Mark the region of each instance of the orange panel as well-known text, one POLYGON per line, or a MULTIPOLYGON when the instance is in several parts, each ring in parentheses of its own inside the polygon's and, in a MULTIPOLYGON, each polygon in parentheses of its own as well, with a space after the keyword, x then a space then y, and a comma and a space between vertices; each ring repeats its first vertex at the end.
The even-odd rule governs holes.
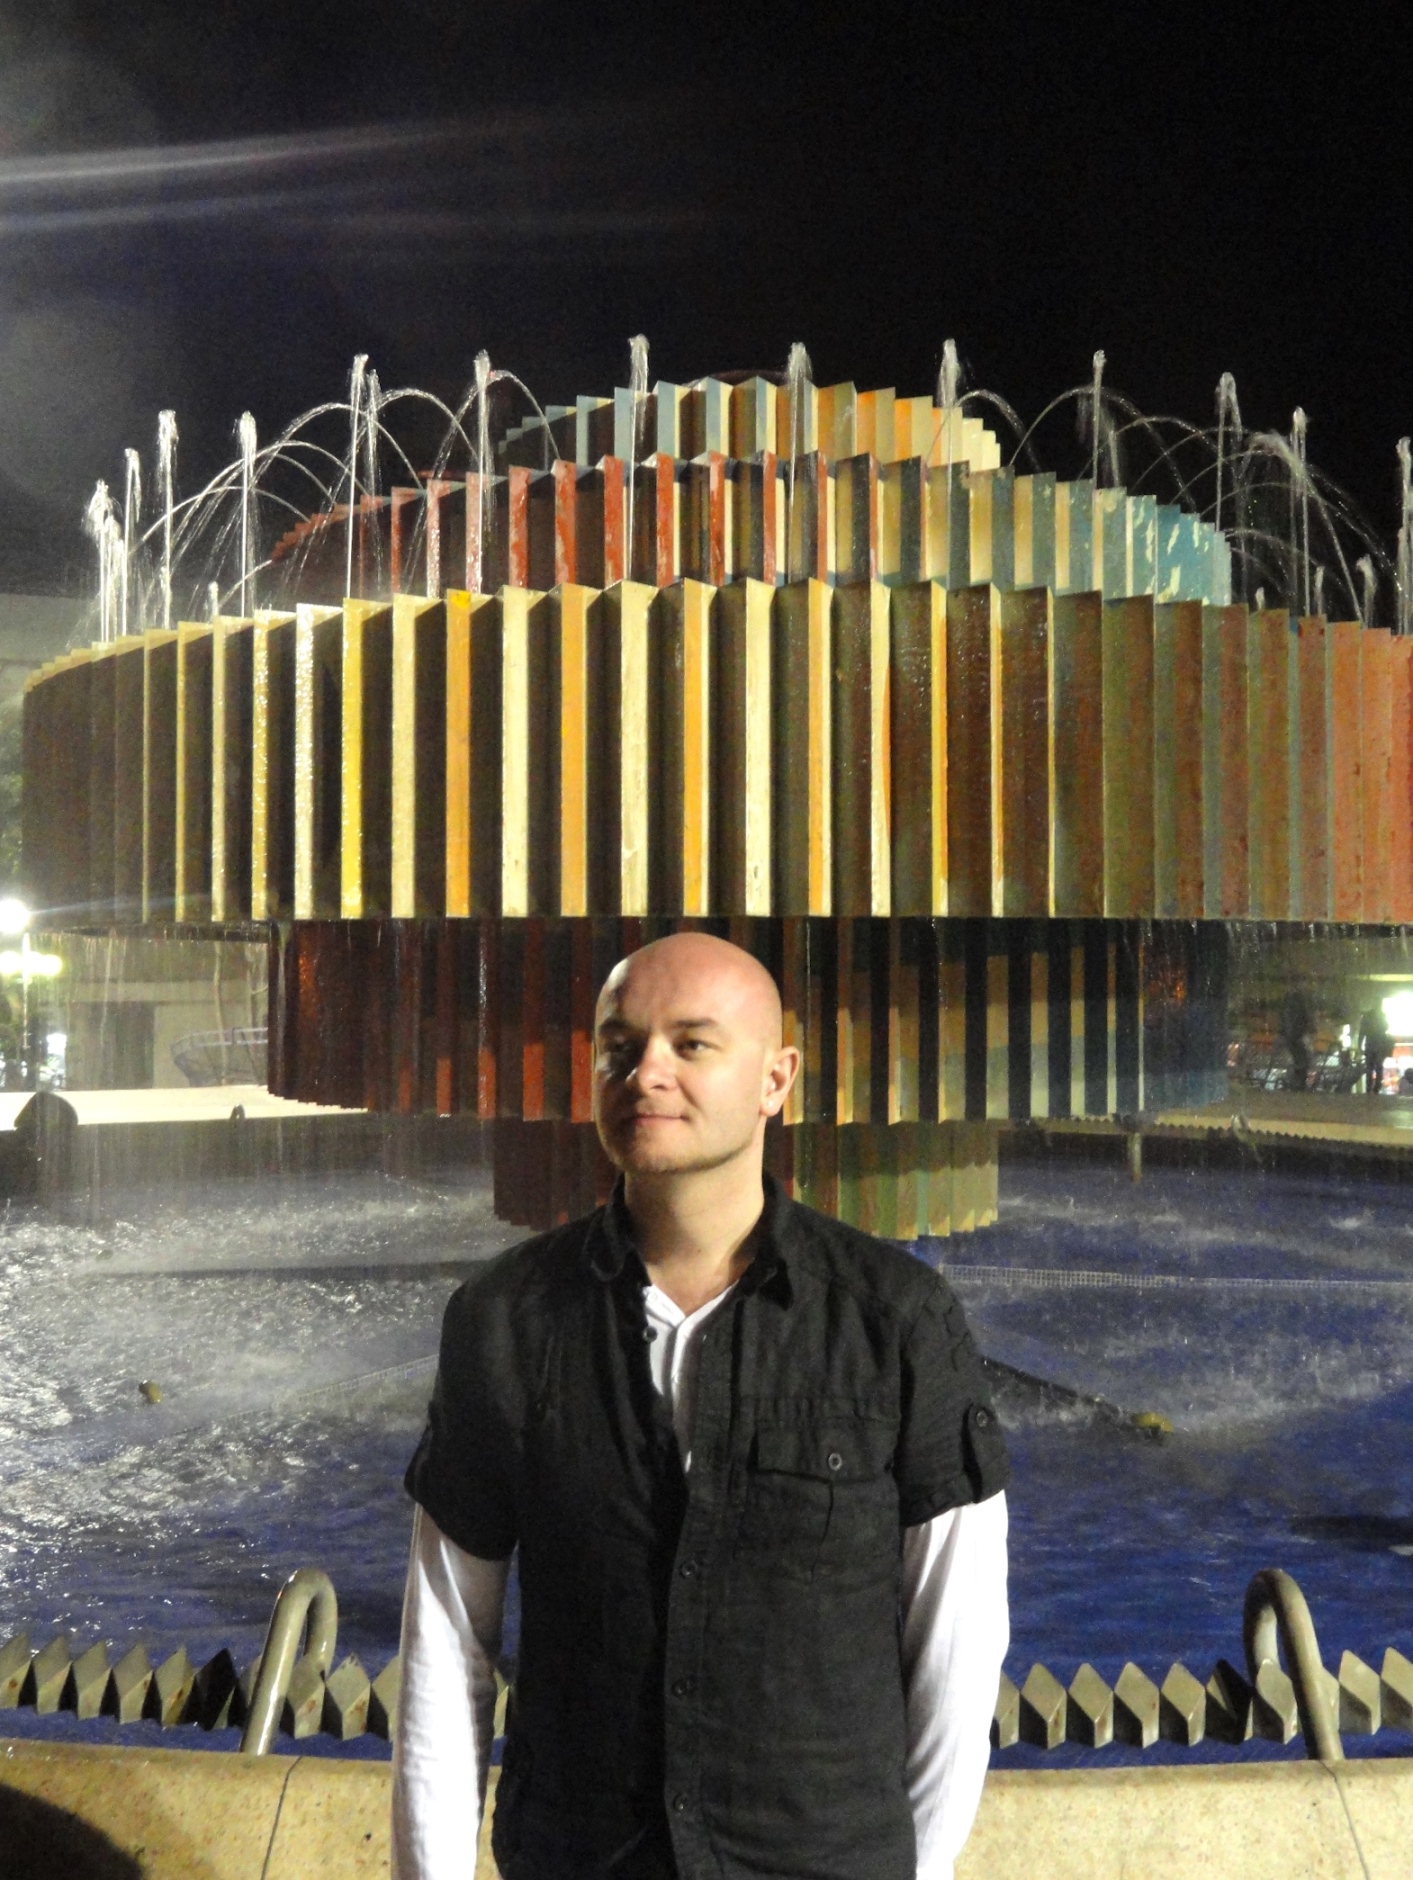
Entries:
POLYGON ((1291 786, 1293 911, 1306 921, 1330 918, 1330 797, 1329 790, 1327 630, 1323 619, 1301 619, 1296 644, 1298 698, 1291 786))
POLYGON ((1359 622, 1336 622, 1327 626, 1330 696, 1330 730, 1329 771, 1332 802, 1332 917, 1340 922, 1363 920, 1363 764, 1364 758, 1362 661, 1364 630, 1359 622))
POLYGON ((1413 727, 1413 639, 1398 637, 1392 641, 1391 709, 1390 847, 1391 919, 1399 923, 1413 922, 1413 764, 1410 760, 1410 737, 1413 727))
POLYGON ((1393 673, 1392 636, 1387 629, 1367 629, 1364 634, 1363 661, 1363 742, 1365 757, 1363 780, 1363 919, 1385 923, 1391 919, 1391 809, 1392 677, 1393 673))
POLYGON ((1173 748, 1172 771, 1174 854, 1172 913, 1181 918, 1200 918, 1204 910, 1202 823, 1202 750, 1199 730, 1202 720, 1202 616, 1200 603, 1176 603, 1172 609, 1172 662, 1173 748))
POLYGON ((1217 630, 1215 707, 1218 748, 1219 804, 1217 813, 1219 850, 1218 913, 1225 918, 1245 918, 1249 904, 1249 842, 1248 799, 1249 759, 1247 696, 1247 610, 1243 605, 1215 609, 1217 630))
POLYGON ((1272 920, 1290 916, 1289 692, 1290 630, 1286 613, 1269 611, 1251 615, 1248 627, 1249 852, 1250 914, 1272 920))

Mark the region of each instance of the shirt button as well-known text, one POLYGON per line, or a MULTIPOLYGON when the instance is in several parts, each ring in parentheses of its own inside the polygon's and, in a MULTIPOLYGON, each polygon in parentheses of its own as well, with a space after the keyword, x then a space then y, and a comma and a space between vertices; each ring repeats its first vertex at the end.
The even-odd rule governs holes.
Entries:
POLYGON ((689 1559, 682 1562, 679 1567, 679 1575, 685 1579, 689 1579, 695 1576, 699 1569, 699 1563, 694 1559, 689 1559))
POLYGON ((673 1810, 679 1814, 686 1811, 688 1804, 688 1799, 686 1795, 681 1792, 673 1796, 672 1804, 673 1810))
POLYGON ((649 1343, 654 1342, 657 1335, 655 1329, 651 1327, 645 1327, 643 1333, 643 1338, 644 1342, 649 1343))
POLYGON ((988 1425, 991 1419, 991 1413, 984 1407, 978 1407, 975 1412, 975 1422, 978 1427, 984 1427, 988 1425))
POLYGON ((672 1694, 680 1698, 689 1695, 694 1687, 694 1680, 686 1677, 675 1680, 672 1686, 672 1694))
POLYGON ((843 1466, 843 1458, 839 1452, 830 1452, 827 1457, 827 1465, 831 1471, 837 1472, 843 1466))

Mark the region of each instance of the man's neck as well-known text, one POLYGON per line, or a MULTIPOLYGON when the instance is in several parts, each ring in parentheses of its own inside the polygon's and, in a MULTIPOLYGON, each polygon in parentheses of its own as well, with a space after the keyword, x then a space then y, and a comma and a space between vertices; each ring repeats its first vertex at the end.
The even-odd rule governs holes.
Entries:
POLYGON ((715 1169, 659 1176, 626 1176, 625 1201, 634 1226, 638 1249, 651 1282, 687 1315, 695 1311, 736 1283, 750 1264, 764 1202, 760 1153, 715 1169))

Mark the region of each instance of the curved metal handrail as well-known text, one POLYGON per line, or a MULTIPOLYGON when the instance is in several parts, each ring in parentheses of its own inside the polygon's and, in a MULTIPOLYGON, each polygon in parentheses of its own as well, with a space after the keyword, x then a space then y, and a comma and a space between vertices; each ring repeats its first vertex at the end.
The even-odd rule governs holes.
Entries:
POLYGON ((337 1595, 329 1576, 320 1569, 304 1568, 294 1572, 277 1593, 240 1745, 241 1753, 267 1754, 275 1735, 293 1671, 301 1656, 312 1656, 317 1669, 326 1674, 333 1663, 338 1623, 337 1595))
POLYGON ((1345 1760, 1336 1716, 1332 1714, 1325 1688, 1326 1675, 1314 1626, 1306 1599, 1294 1579, 1281 1569, 1270 1568, 1257 1571, 1247 1589, 1243 1619, 1243 1637, 1249 1678, 1254 1690, 1260 1665, 1267 1660, 1279 1665, 1279 1648, 1283 1646, 1308 1757, 1328 1763, 1345 1760))

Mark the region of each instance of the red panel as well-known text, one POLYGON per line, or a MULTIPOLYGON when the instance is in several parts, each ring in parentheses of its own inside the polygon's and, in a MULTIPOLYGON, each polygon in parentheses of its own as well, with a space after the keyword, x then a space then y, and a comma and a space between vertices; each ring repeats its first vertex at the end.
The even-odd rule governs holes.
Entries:
POLYGON ((508 472, 508 554, 507 585, 525 589, 529 584, 530 548, 529 521, 529 498, 531 481, 535 473, 527 468, 513 465, 508 472))
POLYGON ((554 582, 558 586, 579 580, 576 533, 577 511, 577 466, 561 459, 553 465, 554 495, 554 582))

